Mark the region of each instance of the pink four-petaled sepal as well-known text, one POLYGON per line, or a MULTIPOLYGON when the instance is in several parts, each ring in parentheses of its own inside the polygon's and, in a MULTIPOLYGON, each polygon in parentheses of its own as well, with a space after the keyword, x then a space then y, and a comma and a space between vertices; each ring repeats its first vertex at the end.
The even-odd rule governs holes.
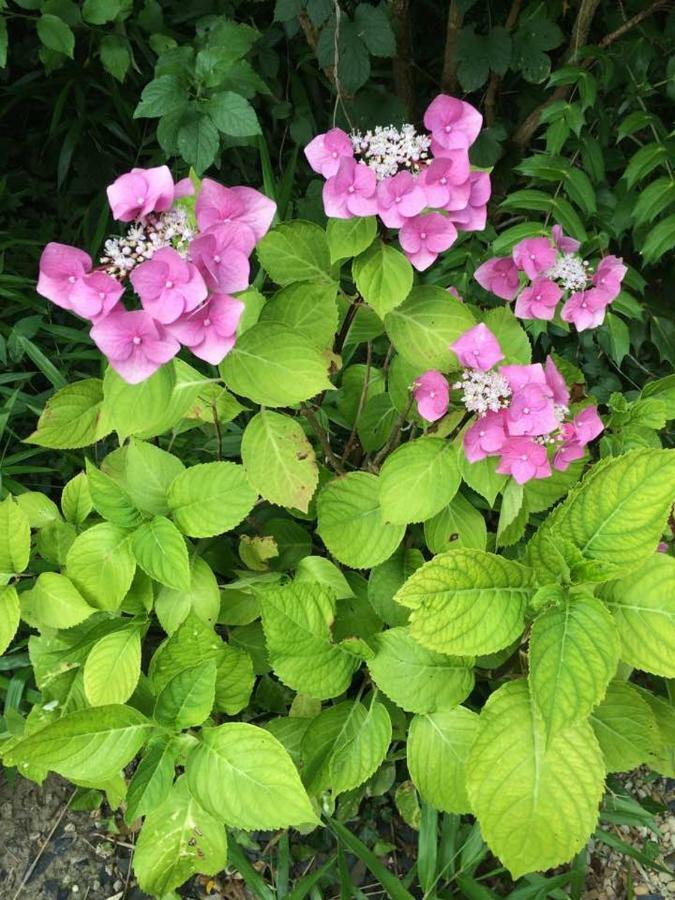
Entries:
POLYGON ((552 234, 553 240, 556 246, 561 252, 566 254, 573 253, 580 248, 581 242, 569 236, 565 235, 561 225, 554 225, 552 229, 552 234))
POLYGON ((419 415, 425 420, 431 422, 437 421, 446 414, 449 404, 449 386, 445 377, 439 372, 435 370, 429 370, 418 377, 414 383, 413 393, 419 415))
POLYGON ((478 136, 482 125, 483 117, 474 107, 464 101, 441 93, 429 105, 424 115, 424 125, 431 132, 433 140, 432 151, 436 157, 442 156, 445 151, 451 151, 458 148, 465 149, 472 145, 478 136))
POLYGON ((498 412, 489 412, 485 415, 477 419, 475 423, 464 433, 463 442, 464 451, 468 461, 472 463, 479 461, 487 457, 498 454, 508 437, 506 426, 506 410, 498 412))
POLYGON ((590 289, 573 293, 564 305, 561 311, 562 320, 575 325, 579 332, 600 326, 604 320, 607 307, 611 301, 607 299, 607 295, 595 287, 590 289))
POLYGON ((124 288, 116 279, 102 271, 94 271, 83 276, 76 284, 70 298, 72 311, 84 318, 95 322, 109 314, 118 303, 124 292, 124 288))
POLYGON ((484 323, 480 323, 464 333, 454 342, 450 345, 450 349, 456 354, 461 364, 465 367, 487 371, 505 357, 496 337, 484 323))
POLYGON ((381 220, 387 227, 400 228, 408 218, 418 215, 427 206, 427 197, 423 188, 413 176, 408 171, 402 171, 393 176, 380 181, 377 186, 377 193, 378 213, 381 220))
POLYGON ((235 223, 241 228, 249 228, 253 247, 268 231, 276 213, 276 204, 262 193, 249 187, 226 187, 210 179, 204 178, 195 208, 195 213, 200 230, 204 231, 214 226, 229 223, 235 223))
POLYGON ((517 298, 514 310, 516 316, 525 319, 536 319, 549 321, 554 318, 556 307, 563 294, 562 289, 552 280, 543 276, 538 276, 530 284, 521 291, 517 298))
POLYGON ((457 231, 449 217, 437 212, 432 212, 410 218, 405 220, 399 232, 399 241, 404 252, 408 259, 418 271, 424 271, 435 261, 439 254, 450 248, 457 237, 457 231))
POLYGON ((145 380, 177 354, 180 348, 179 342, 167 332, 165 328, 146 312, 142 310, 129 311, 121 309, 112 312, 91 327, 90 335, 98 347, 106 356, 112 368, 126 381, 131 384, 136 384, 145 380))
POLYGON ((117 220, 127 222, 143 218, 152 212, 163 212, 171 208, 174 200, 175 186, 169 169, 166 165, 147 169, 136 168, 118 177, 106 190, 113 217, 117 220))
POLYGON ((91 258, 83 251, 72 246, 50 241, 45 247, 41 255, 39 266, 39 276, 36 289, 39 294, 59 306, 66 309, 72 309, 72 297, 83 277, 91 271, 92 265, 91 258))
POLYGON ((553 394, 553 399, 555 403, 561 407, 567 407, 569 403, 570 395, 565 381, 551 356, 547 356, 545 363, 544 368, 546 382, 553 394))
POLYGON ((341 158, 346 157, 352 158, 354 154, 352 142, 347 134, 341 128, 333 128, 327 132, 316 136, 304 149, 305 155, 312 169, 325 178, 329 178, 337 173, 341 158))
POLYGON ((524 271, 528 278, 533 279, 549 270, 554 264, 558 255, 558 250, 553 246, 548 238, 542 237, 523 239, 513 248, 512 255, 513 261, 520 270, 524 271))
POLYGON ((167 327, 168 332, 191 350, 194 355, 214 365, 219 364, 235 344, 237 329, 245 306, 242 302, 224 294, 214 294, 203 306, 179 319, 167 327))
POLYGON ((601 260, 593 277, 592 282, 596 291, 603 296, 608 303, 614 300, 620 292, 623 279, 627 271, 627 267, 623 263, 621 259, 615 256, 611 255, 601 260))
POLYGON ((140 297, 144 310, 160 323, 167 324, 174 322, 183 314, 196 308, 207 298, 208 289, 196 265, 182 258, 174 248, 166 247, 157 251, 150 260, 145 261, 132 270, 130 278, 134 288, 140 297))
POLYGON ((546 447, 538 443, 530 437, 523 436, 521 437, 510 437, 501 448, 500 453, 501 458, 496 470, 500 474, 511 475, 518 484, 523 484, 533 479, 539 479, 549 477, 551 473, 546 447))
POLYGON ((365 217, 377 214, 378 209, 377 188, 377 181, 375 173, 371 168, 348 157, 341 157, 337 173, 326 180, 323 189, 323 202, 326 215, 330 217, 346 219, 354 217, 365 217))
POLYGON ((215 226, 190 241, 190 255, 193 262, 197 267, 209 290, 221 293, 227 293, 245 290, 249 282, 250 271, 249 254, 241 248, 249 244, 241 240, 239 236, 247 233, 231 225, 215 226))
POLYGON ((473 276, 484 289, 505 300, 510 301, 516 297, 520 286, 520 278, 518 269, 512 259, 508 257, 496 257, 487 261, 477 268, 473 276))

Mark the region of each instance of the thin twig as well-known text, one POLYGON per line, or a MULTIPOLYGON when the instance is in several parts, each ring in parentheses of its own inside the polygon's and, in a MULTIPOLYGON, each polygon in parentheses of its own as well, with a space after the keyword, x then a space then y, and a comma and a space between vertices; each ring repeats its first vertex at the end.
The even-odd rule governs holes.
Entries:
POLYGON ((132 867, 133 859, 135 851, 135 839, 132 834, 132 847, 129 859, 129 862, 125 880, 125 884, 123 892, 122 900, 127 897, 128 892, 131 879, 132 871, 132 867))
POLYGON ((343 465, 349 457, 356 438, 359 420, 368 397, 370 374, 372 359, 372 345, 370 341, 367 344, 367 350, 366 369, 364 377, 364 381, 358 403, 352 430, 346 444, 341 459, 343 465))
POLYGON ((409 0, 392 0, 391 7, 395 33, 396 37, 397 53, 392 62, 395 90, 397 95, 405 107, 410 122, 416 121, 416 99, 413 67, 412 62, 412 43, 411 38, 409 0))
POLYGON ((341 354, 350 329, 354 319, 362 302, 362 298, 360 296, 353 301, 346 314, 339 332, 335 340, 333 347, 333 352, 338 355, 341 354))
MULTIPOLYGON (((492 72, 489 81, 485 100, 486 122, 488 126, 494 125, 497 93, 503 77, 494 72, 492 72)), ((511 32, 516 24, 523 0, 513 0, 511 7, 504 26, 507 32, 511 32)))
POLYGON ((463 18, 457 0, 450 0, 448 14, 443 70, 441 82, 443 91, 451 94, 455 92, 457 86, 456 71, 456 61, 455 50, 457 41, 462 25, 463 18))
POLYGON ((222 432, 216 405, 212 404, 212 413, 217 439, 217 458, 220 462, 222 458, 222 452, 223 448, 222 443, 222 432))
POLYGON ((308 407, 303 407, 300 411, 308 420, 312 426, 314 432, 321 445, 324 452, 325 458, 334 470, 339 474, 344 474, 344 469, 332 450, 328 436, 313 410, 308 407))
POLYGON ((407 404, 400 416, 388 440, 375 457, 372 464, 374 468, 377 468, 388 453, 394 450, 399 444, 404 423, 407 419, 414 401, 414 396, 411 392, 407 404))
MULTIPOLYGON (((567 97, 571 89, 570 85, 560 85, 547 100, 536 108, 515 131, 511 138, 512 143, 523 149, 528 145, 539 126, 543 112, 556 101, 567 97)), ((617 29, 604 37, 597 45, 600 49, 605 49, 622 37, 628 31, 636 26, 659 9, 672 5, 672 0, 657 0, 650 6, 634 16, 617 29)), ((596 61, 592 58, 588 57, 579 64, 581 68, 588 68, 596 61)), ((579 40, 581 35, 575 31, 575 41, 579 40)))
POLYGON ((76 789, 62 808, 55 822, 33 861, 24 876, 12 900, 18 900, 21 896, 23 890, 33 873, 39 861, 54 835, 60 824, 77 792, 76 789))

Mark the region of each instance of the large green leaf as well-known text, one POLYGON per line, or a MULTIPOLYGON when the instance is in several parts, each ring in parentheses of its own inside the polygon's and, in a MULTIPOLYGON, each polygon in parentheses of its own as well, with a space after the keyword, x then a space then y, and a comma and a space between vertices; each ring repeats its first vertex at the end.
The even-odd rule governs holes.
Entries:
POLYGON ((120 484, 109 475, 95 467, 90 461, 86 459, 86 476, 91 499, 94 507, 99 514, 110 522, 123 528, 133 528, 143 523, 143 516, 134 504, 130 496, 120 484))
POLYGON ((11 495, 0 503, 0 574, 18 574, 24 571, 28 564, 30 553, 30 523, 27 515, 11 495))
POLYGON ((169 680, 157 697, 154 714, 158 722, 180 730, 201 725, 210 714, 214 704, 216 676, 217 672, 215 660, 209 659, 197 665, 183 670, 169 680))
POLYGON ((463 547, 485 550, 487 541, 487 530, 484 517, 462 493, 456 493, 446 508, 424 523, 424 535, 427 546, 433 554, 438 554, 454 548, 463 547))
POLYGON ((331 641, 331 629, 335 615, 335 601, 331 590, 325 586, 301 582, 292 584, 278 590, 269 590, 261 594, 262 620, 271 664, 278 678, 290 687, 319 699, 327 699, 338 695, 347 689, 359 661, 331 641))
POLYGON ((530 639, 529 683, 532 696, 545 721, 549 734, 553 734, 587 717, 592 708, 602 700, 609 682, 615 674, 619 658, 619 644, 617 630, 610 614, 599 600, 589 595, 565 598, 562 603, 543 612, 533 623, 530 639))
POLYGON ((558 581, 562 568, 551 556, 551 546, 557 547, 572 568, 572 577, 582 581, 615 578, 634 570, 649 558, 655 550, 675 497, 675 450, 648 450, 633 451, 597 464, 559 507, 552 512, 528 545, 529 559, 542 583, 558 581))
POLYGON ((498 461, 495 457, 488 457, 473 463, 469 462, 464 453, 459 453, 459 460, 460 469, 463 480, 474 490, 486 499, 492 508, 497 496, 505 487, 508 480, 508 476, 497 474, 496 469, 498 461))
POLYGON ((191 791, 200 803, 213 815, 230 826, 247 830, 267 830, 297 825, 316 824, 317 818, 290 757, 281 744, 267 731, 247 723, 228 723, 215 728, 203 728, 199 743, 190 754, 186 763, 186 770, 191 791))
POLYGON ((604 700, 593 712, 590 720, 601 748, 608 772, 629 771, 648 761, 651 754, 661 750, 661 740, 655 717, 650 706, 635 687, 627 683, 613 682, 607 690, 604 700))
POLYGON ((110 428, 103 424, 102 411, 103 391, 102 382, 97 379, 87 379, 64 387, 50 398, 38 422, 37 430, 24 440, 29 443, 53 449, 68 449, 89 446, 109 432, 110 428))
POLYGON ((151 521, 144 524, 135 530, 132 537, 132 546, 134 555, 139 566, 153 579, 170 588, 181 590, 188 590, 190 586, 190 570, 187 546, 184 537, 170 520, 162 516, 155 516, 151 521))
POLYGON ((86 472, 80 472, 66 483, 63 489, 61 497, 61 506, 65 519, 75 525, 82 525, 91 512, 93 507, 86 472))
POLYGON ((297 220, 292 222, 275 226, 257 245, 257 254, 264 269, 277 284, 284 285, 301 281, 333 281, 330 272, 330 257, 325 232, 315 223, 297 220))
POLYGON ((251 510, 256 500, 256 493, 247 480, 244 469, 241 465, 228 462, 213 462, 192 466, 176 477, 168 489, 168 503, 174 520, 182 532, 192 537, 210 537, 234 529, 251 510))
POLYGON ((150 443, 136 440, 131 440, 126 453, 125 480, 125 487, 131 499, 137 508, 152 515, 167 515, 169 511, 167 496, 168 489, 171 483, 185 468, 182 462, 175 456, 150 443))
POLYGON ((227 860, 227 842, 225 830, 221 822, 205 811, 193 797, 185 777, 180 777, 161 804, 148 813, 138 838, 134 855, 134 872, 142 889, 155 896, 165 896, 181 885, 194 873, 214 875, 223 869, 227 860))
POLYGON ((399 354, 411 364, 424 370, 433 368, 445 372, 458 368, 457 358, 448 346, 476 323, 468 307, 438 286, 423 286, 413 289, 404 303, 387 314, 385 321, 386 331, 399 354))
POLYGON ((371 245, 377 234, 377 220, 375 216, 368 217, 354 217, 350 219, 328 219, 327 236, 331 262, 359 255, 371 245))
POLYGON ((614 616, 621 643, 620 657, 630 665, 651 673, 668 677, 675 677, 675 558, 657 553, 636 572, 606 585, 601 588, 601 595, 614 616))
POLYGON ((450 442, 435 438, 422 438, 403 445, 387 458, 380 472, 380 506, 385 520, 397 524, 426 521, 442 510, 450 501, 458 489, 461 479, 454 445, 450 442))
POLYGON ((342 563, 353 568, 369 568, 386 560, 397 548, 405 531, 405 525, 395 525, 386 521, 379 504, 379 481, 377 476, 363 472, 352 472, 331 482, 319 493, 317 502, 318 532, 329 551, 342 563))
POLYGON ((223 657, 225 645, 212 626, 204 621, 195 612, 190 611, 185 619, 169 638, 162 643, 150 661, 149 674, 155 695, 159 694, 172 678, 184 670, 211 659, 218 663, 223 657))
POLYGON ((532 571, 514 561, 478 550, 458 549, 437 556, 416 571, 396 594, 396 601, 413 609, 410 620, 412 636, 422 645, 443 653, 459 655, 481 655, 495 652, 511 644, 523 631, 525 610, 528 602, 534 595, 536 588, 532 571))
POLYGON ((479 728, 479 718, 477 714, 462 706, 446 711, 414 716, 411 722, 407 742, 407 762, 411 777, 423 799, 438 810, 457 814, 472 812, 466 789, 466 760, 479 728))
POLYGON ((301 282, 289 285, 276 293, 270 301, 265 304, 260 316, 260 321, 272 323, 301 335, 311 342, 318 350, 324 350, 331 346, 337 328, 338 314, 336 301, 337 284, 314 282, 301 282))
POLYGON ((136 688, 140 676, 141 666, 141 641, 139 627, 132 626, 107 634, 95 643, 87 658, 84 668, 84 688, 87 699, 92 706, 99 706, 124 703, 130 698, 136 688))
POLYGON ((357 289, 365 301, 382 318, 406 299, 413 285, 413 268, 407 258, 399 251, 379 239, 353 261, 352 270, 357 289))
POLYGON ((207 563, 200 557, 194 556, 190 564, 190 583, 188 589, 177 589, 164 586, 160 588, 155 601, 155 612, 160 623, 168 634, 173 633, 185 619, 191 610, 204 621, 211 623, 216 621, 220 608, 220 594, 216 577, 207 563))
POLYGON ((103 413, 106 423, 116 431, 121 441, 125 440, 129 435, 147 436, 148 432, 155 435, 154 425, 167 425, 160 430, 168 430, 181 419, 181 415, 176 416, 176 421, 168 424, 164 421, 171 404, 173 390, 176 383, 176 369, 173 363, 163 366, 149 378, 138 384, 133 385, 126 382, 110 368, 106 372, 103 384, 103 413))
POLYGON ((252 659, 247 651, 231 645, 225 644, 222 651, 217 659, 217 667, 215 689, 215 709, 231 716, 236 715, 248 705, 255 678, 252 659))
POLYGON ((547 742, 543 723, 535 713, 526 682, 521 680, 506 684, 491 695, 481 712, 478 734, 470 752, 466 767, 468 793, 473 813, 477 816, 483 836, 490 848, 509 870, 514 879, 526 873, 550 868, 569 861, 584 845, 592 833, 598 818, 598 808, 604 789, 604 763, 597 741, 589 724, 583 722, 562 731, 547 742))
POLYGON ((166 799, 174 779, 175 763, 179 749, 177 742, 166 734, 156 738, 151 739, 146 748, 142 758, 129 783, 126 799, 125 821, 130 824, 137 818, 148 814, 158 807, 166 799))
POLYGON ((650 692, 642 689, 638 689, 641 697, 648 703, 654 717, 659 733, 659 739, 656 746, 651 748, 648 764, 652 769, 669 778, 675 778, 675 706, 664 697, 658 697, 650 692))
POLYGON ((375 655, 367 661, 372 680, 387 696, 406 711, 416 713, 430 713, 452 709, 460 703, 470 694, 474 684, 473 666, 474 660, 470 658, 449 657, 423 647, 414 640, 407 628, 400 627, 387 630, 375 636, 375 655))
POLYGON ((269 411, 262 411, 250 420, 243 434, 241 446, 241 457, 249 481, 260 495, 270 502, 285 507, 294 507, 306 513, 318 482, 318 469, 314 451, 298 421, 288 416, 269 411))
POLYGON ((385 706, 373 701, 368 709, 359 702, 346 701, 326 709, 311 721, 302 741, 303 777, 309 792, 314 795, 330 788, 335 795, 356 788, 374 774, 384 759, 391 740, 391 722, 385 706))
POLYGON ((80 534, 71 545, 66 558, 66 573, 89 603, 99 609, 112 610, 118 609, 130 587, 136 567, 136 563, 130 547, 128 532, 121 528, 108 523, 101 523, 80 534))
POLYGON ((20 619, 20 604, 18 595, 16 589, 12 586, 4 586, 0 588, 0 656, 5 652, 17 631, 20 619))
POLYGON ((387 625, 395 627, 407 624, 409 617, 409 610, 395 602, 394 598, 397 592, 414 571, 424 563, 424 558, 421 552, 415 548, 406 549, 401 545, 389 559, 372 569, 369 576, 367 593, 369 602, 377 614, 387 625))
POLYGON ((264 406, 277 407, 292 406, 309 399, 324 390, 331 389, 332 385, 328 378, 328 359, 323 357, 312 341, 304 335, 272 322, 260 322, 244 333, 220 366, 224 382, 233 392, 264 406))
POLYGON ((21 595, 21 603, 24 618, 31 624, 41 628, 69 628, 82 622, 96 611, 83 597, 68 577, 55 572, 43 572, 37 579, 32 589, 21 595))
POLYGON ((42 767, 53 771, 69 779, 97 784, 105 783, 131 761, 145 741, 152 725, 141 713, 132 708, 118 705, 109 705, 72 712, 19 741, 3 758, 7 765, 42 767))

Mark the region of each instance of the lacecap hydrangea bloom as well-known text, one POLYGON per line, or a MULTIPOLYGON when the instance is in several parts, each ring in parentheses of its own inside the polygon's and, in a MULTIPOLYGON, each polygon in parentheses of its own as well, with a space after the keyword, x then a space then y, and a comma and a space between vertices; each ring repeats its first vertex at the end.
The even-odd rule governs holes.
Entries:
POLYGON ((90 335, 113 369, 128 383, 144 381, 185 346, 197 357, 217 365, 233 347, 244 304, 231 295, 248 288, 250 272, 250 254, 272 224, 277 206, 262 193, 247 187, 226 187, 206 178, 201 184, 193 215, 178 201, 195 193, 189 178, 175 184, 167 166, 145 169, 136 168, 122 175, 106 190, 114 219, 130 223, 125 235, 107 239, 97 267, 83 250, 54 242, 45 247, 40 262, 37 290, 44 298, 92 322, 90 335), (140 308, 128 308, 121 300, 130 287, 140 300, 140 308))
MULTIPOLYGON (((564 471, 572 461, 583 458, 586 445, 602 432, 603 425, 595 406, 587 406, 572 417, 569 410, 570 395, 566 383, 550 356, 544 364, 498 365, 504 357, 497 338, 482 322, 469 330, 450 346, 463 368, 461 378, 452 385, 467 412, 477 417, 463 434, 463 447, 467 460, 472 463, 494 456, 499 458, 496 472, 512 476, 519 484, 550 476, 553 468, 564 471)), ((419 377, 412 388, 418 412, 426 421, 436 421, 444 416, 450 405, 450 387, 445 376, 432 369, 419 377)))
POLYGON ((557 225, 552 228, 552 237, 535 237, 522 240, 513 249, 510 257, 495 257, 482 264, 476 271, 474 277, 484 289, 507 301, 516 300, 514 311, 522 319, 553 320, 560 301, 564 301, 560 314, 561 320, 575 325, 578 332, 597 327, 604 321, 607 308, 620 293, 622 282, 627 270, 621 259, 611 255, 602 258, 593 272, 588 262, 577 253, 581 243, 564 234, 561 227, 557 225))
POLYGON ((417 270, 425 270, 456 241, 458 231, 484 230, 491 187, 488 172, 471 169, 468 151, 480 132, 482 120, 480 113, 466 102, 446 95, 438 95, 423 115, 427 133, 419 133, 412 125, 377 127, 364 133, 357 131, 348 134, 337 127, 317 136, 305 147, 305 154, 312 169, 326 179, 323 190, 324 209, 328 217, 348 219, 355 217, 378 216, 386 227, 399 230, 400 247, 417 270))

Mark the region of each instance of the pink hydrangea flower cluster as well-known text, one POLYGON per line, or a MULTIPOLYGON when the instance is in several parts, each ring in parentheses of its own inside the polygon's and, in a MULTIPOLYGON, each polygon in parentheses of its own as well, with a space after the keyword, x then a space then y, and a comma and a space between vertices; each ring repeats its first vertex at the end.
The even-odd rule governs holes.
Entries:
POLYGON ((481 286, 502 299, 509 301, 516 299, 515 314, 522 319, 553 320, 559 301, 565 299, 560 315, 563 321, 573 324, 580 331, 598 327, 604 320, 607 308, 618 295, 627 269, 620 258, 610 255, 600 261, 594 273, 578 253, 580 242, 564 234, 562 228, 557 225, 552 228, 552 239, 544 237, 528 238, 518 243, 513 249, 511 257, 496 257, 482 264, 476 271, 474 276, 481 286))
MULTIPOLYGON (((542 364, 496 366, 504 357, 499 343, 488 327, 481 323, 464 333, 451 347, 464 369, 461 379, 452 386, 460 392, 463 405, 478 418, 464 433, 463 445, 466 458, 473 463, 490 456, 499 456, 498 473, 512 476, 519 484, 552 475, 552 467, 564 471, 573 461, 583 457, 586 445, 603 431, 603 425, 594 406, 587 407, 569 419, 569 391, 551 356, 542 364)), ((417 378, 413 389, 418 412, 426 421, 437 421, 448 411, 450 392, 448 382, 440 372, 430 370, 417 378)))
POLYGON ((475 231, 484 229, 491 184, 488 172, 471 170, 468 151, 480 132, 483 117, 469 103, 446 95, 438 95, 423 115, 429 134, 417 133, 412 125, 379 127, 372 131, 347 133, 337 127, 315 137, 304 150, 311 168, 327 180, 322 191, 326 216, 345 219, 378 215, 386 227, 398 229, 401 248, 417 270, 425 270, 456 241, 458 230, 475 231))
POLYGON ((37 290, 42 296, 92 322, 90 335, 116 372, 130 384, 142 382, 177 354, 182 344, 198 357, 213 364, 219 363, 234 345, 243 304, 231 295, 248 288, 250 272, 249 258, 257 242, 267 233, 276 211, 275 203, 251 187, 226 187, 205 178, 195 204, 196 230, 187 213, 176 201, 195 192, 189 178, 175 184, 167 166, 146 169, 136 168, 118 178, 106 191, 115 220, 132 223, 125 236, 107 240, 98 268, 83 250, 59 243, 49 243, 41 255, 37 290), (128 282, 140 300, 140 309, 127 309, 121 301, 128 282))

